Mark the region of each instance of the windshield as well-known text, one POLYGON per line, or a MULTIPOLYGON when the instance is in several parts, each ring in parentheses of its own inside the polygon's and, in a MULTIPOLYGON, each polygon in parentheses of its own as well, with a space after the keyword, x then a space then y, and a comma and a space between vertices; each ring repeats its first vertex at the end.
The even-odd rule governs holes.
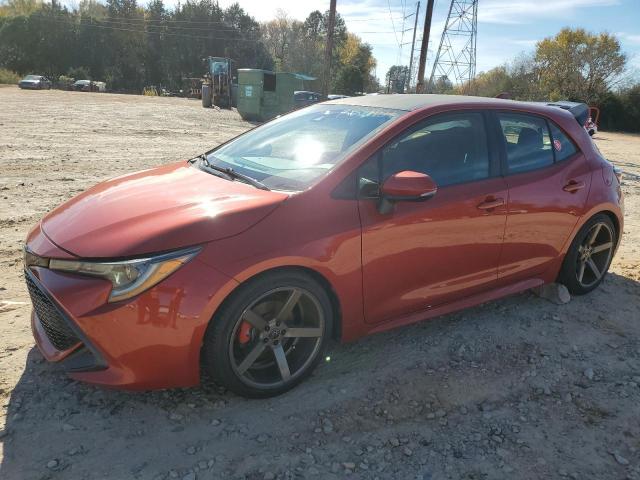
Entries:
POLYGON ((34 75, 27 75, 25 78, 25 80, 39 80, 40 78, 40 76, 34 75))
POLYGON ((255 129, 208 153, 207 158, 211 164, 224 168, 229 168, 260 181, 271 190, 300 191, 306 189, 345 158, 350 152, 384 126, 405 112, 397 110, 347 105, 327 105, 319 104, 284 116, 255 129))

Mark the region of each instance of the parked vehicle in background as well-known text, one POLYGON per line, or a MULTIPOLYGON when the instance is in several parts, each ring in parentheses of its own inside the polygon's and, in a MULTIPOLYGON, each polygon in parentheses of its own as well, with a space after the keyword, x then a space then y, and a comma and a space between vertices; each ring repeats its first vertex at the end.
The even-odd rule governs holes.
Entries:
POLYGON ((316 92, 308 91, 294 91, 294 105, 296 109, 302 108, 322 101, 324 100, 322 94, 316 92))
POLYGON ((76 91, 93 92, 106 92, 106 83, 97 81, 85 80, 78 80, 72 85, 72 89, 76 91))
POLYGON ((334 94, 329 94, 327 97, 328 100, 336 100, 345 98, 349 98, 351 96, 346 95, 334 94))
POLYGON ((600 112, 599 108, 591 106, 589 108, 589 116, 585 124, 585 128, 590 136, 594 136, 598 132, 598 128, 600 112))
POLYGON ((623 202, 619 173, 603 158, 581 124, 567 111, 546 105, 476 97, 400 94, 356 97, 325 102, 281 116, 195 158, 120 177, 99 184, 48 213, 29 233, 25 247, 25 278, 33 302, 32 330, 45 359, 61 364, 73 378, 112 387, 147 389, 197 385, 204 367, 217 382, 244 396, 265 397, 282 393, 302 381, 324 357, 323 351, 332 337, 344 341, 452 312, 558 280, 575 296, 595 290, 605 276, 623 233, 623 202))
POLYGON ((20 81, 18 85, 20 89, 51 89, 52 83, 47 77, 39 75, 28 75, 20 81))

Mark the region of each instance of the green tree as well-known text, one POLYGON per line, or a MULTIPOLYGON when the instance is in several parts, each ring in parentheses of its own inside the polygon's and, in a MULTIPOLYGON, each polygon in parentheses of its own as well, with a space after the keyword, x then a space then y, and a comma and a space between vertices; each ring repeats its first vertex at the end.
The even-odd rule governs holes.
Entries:
POLYGON ((408 75, 409 71, 407 66, 393 65, 389 69, 386 75, 387 91, 395 93, 403 93, 405 89, 406 82, 408 81, 408 75))

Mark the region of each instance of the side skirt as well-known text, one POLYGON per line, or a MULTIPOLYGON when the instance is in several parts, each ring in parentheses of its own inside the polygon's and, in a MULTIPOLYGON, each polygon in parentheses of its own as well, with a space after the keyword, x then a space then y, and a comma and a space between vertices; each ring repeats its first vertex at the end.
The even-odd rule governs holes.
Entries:
POLYGON ((385 323, 372 328, 368 333, 377 333, 429 319, 498 299, 524 291, 544 284, 544 280, 537 278, 525 280, 478 294, 466 297, 458 301, 452 302, 429 309, 410 314, 385 323))

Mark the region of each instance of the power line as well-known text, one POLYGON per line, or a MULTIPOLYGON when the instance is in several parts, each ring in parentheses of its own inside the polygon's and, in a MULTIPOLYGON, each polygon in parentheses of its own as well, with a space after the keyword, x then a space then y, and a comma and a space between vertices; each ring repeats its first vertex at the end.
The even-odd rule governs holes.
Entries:
POLYGON ((393 18, 390 2, 390 0, 387 0, 389 12, 389 16, 391 20, 393 31, 395 37, 398 44, 399 46, 400 42, 398 40, 397 34, 394 21, 393 18))

